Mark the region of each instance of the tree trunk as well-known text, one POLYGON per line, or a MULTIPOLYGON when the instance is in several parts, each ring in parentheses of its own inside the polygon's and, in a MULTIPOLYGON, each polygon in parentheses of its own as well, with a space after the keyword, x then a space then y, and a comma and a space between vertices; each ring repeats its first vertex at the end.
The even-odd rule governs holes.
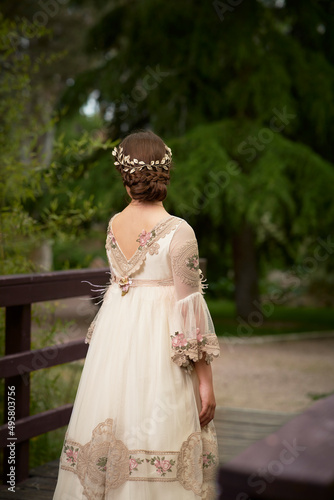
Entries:
POLYGON ((235 295, 237 315, 246 321, 250 319, 252 312, 259 310, 258 280, 257 265, 255 246, 255 237, 253 229, 248 223, 244 223, 241 227, 238 233, 233 236, 233 253, 235 280, 235 295))

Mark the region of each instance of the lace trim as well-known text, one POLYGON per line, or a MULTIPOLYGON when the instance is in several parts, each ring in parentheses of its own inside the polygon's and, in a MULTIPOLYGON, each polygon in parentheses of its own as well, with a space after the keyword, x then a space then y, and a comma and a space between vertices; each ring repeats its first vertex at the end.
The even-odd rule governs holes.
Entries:
POLYGON ((193 368, 193 364, 201 359, 205 352, 205 358, 207 365, 212 362, 214 357, 218 357, 220 353, 220 348, 217 336, 214 334, 201 335, 196 339, 185 339, 184 334, 177 332, 173 335, 171 335, 172 341, 172 352, 171 359, 179 366, 186 369, 190 373, 193 368))
POLYGON ((197 240, 193 239, 191 240, 187 240, 182 246, 177 249, 175 254, 172 259, 172 263, 175 274, 179 276, 182 282, 192 287, 198 287, 200 283, 201 277, 201 272, 199 268, 199 260, 197 240))
POLYGON ((193 491, 196 495, 201 495, 202 484, 203 480, 203 471, 202 450, 201 433, 197 432, 190 435, 188 439, 182 445, 180 452, 180 464, 177 475, 178 479, 185 489, 193 491))
POLYGON ((111 229, 114 216, 110 221, 108 227, 108 233, 105 247, 107 252, 108 257, 113 267, 119 276, 129 276, 139 270, 146 258, 147 252, 151 255, 158 254, 160 246, 156 241, 164 237, 177 227, 182 221, 173 215, 157 224, 151 231, 152 237, 146 241, 144 245, 140 245, 134 255, 128 261, 118 246, 111 229))
POLYGON ((197 495, 201 495, 202 488, 206 487, 203 483, 203 476, 207 475, 206 469, 218 460, 217 447, 214 456, 214 450, 211 442, 214 436, 207 437, 204 427, 201 432, 193 432, 182 445, 180 451, 129 450, 122 441, 118 440, 113 432, 113 419, 107 419, 95 427, 92 433, 92 439, 84 445, 70 439, 66 433, 60 461, 60 467, 77 475, 83 488, 83 492, 88 500, 102 500, 111 489, 117 488, 127 481, 157 481, 162 482, 179 481, 184 488, 192 491, 197 495), (206 439, 202 443, 202 436, 206 439))
POLYGON ((209 424, 202 428, 203 457, 203 481, 206 482, 214 481, 219 464, 218 446, 216 433, 215 426, 212 420, 209 424))
POLYGON ((84 342, 86 344, 90 344, 93 335, 93 331, 94 332, 101 308, 99 310, 93 319, 91 323, 88 328, 84 342))

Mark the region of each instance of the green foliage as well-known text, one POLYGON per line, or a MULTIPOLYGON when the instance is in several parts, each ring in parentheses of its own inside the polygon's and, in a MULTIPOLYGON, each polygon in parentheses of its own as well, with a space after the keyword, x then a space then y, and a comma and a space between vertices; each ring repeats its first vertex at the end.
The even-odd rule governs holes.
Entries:
POLYGON ((269 335, 311 332, 319 332, 319 337, 323 331, 332 331, 334 319, 334 313, 333 308, 291 307, 284 305, 274 305, 272 309, 265 305, 262 318, 262 321, 257 321, 255 325, 250 325, 235 318, 235 306, 234 301, 206 299, 216 328, 217 335, 225 337, 239 337, 241 341, 248 338, 259 335, 269 335), (271 310, 269 316, 265 311, 271 310))
POLYGON ((251 0, 239 4, 220 19, 212 3, 187 0, 183 2, 147 0, 135 3, 128 0, 121 2, 108 1, 100 17, 87 34, 86 51, 97 58, 95 70, 90 68, 77 76, 74 86, 67 90, 61 100, 61 106, 67 106, 70 113, 76 113, 93 88, 100 92, 99 102, 104 109, 112 106, 113 114, 109 120, 111 134, 115 136, 148 123, 156 132, 168 137, 179 136, 200 124, 228 118, 265 122, 270 119, 274 107, 280 109, 284 106, 297 117, 283 133, 291 138, 305 143, 329 160, 334 160, 331 144, 334 109, 333 29, 334 19, 332 8, 323 1, 286 2, 283 7, 277 8, 274 2, 251 0))
POLYGON ((174 153, 175 167, 168 197, 169 208, 187 219, 196 227, 202 226, 206 227, 204 245, 205 250, 209 250, 207 241, 208 227, 214 232, 210 232, 210 244, 216 239, 224 244, 222 236, 217 229, 223 227, 224 237, 232 235, 238 228, 243 220, 248 220, 256 230, 258 245, 265 248, 273 241, 294 259, 303 258, 311 252, 319 237, 326 238, 333 227, 334 213, 331 190, 327 188, 334 184, 334 168, 306 146, 291 141, 255 122, 241 123, 235 120, 227 120, 217 123, 198 127, 181 138, 169 141, 174 153), (257 147, 251 146, 253 138, 257 138, 257 147), (271 139, 268 143, 261 142, 260 137, 271 139))
MULTIPOLYGON (((1 164, 0 177, 0 226, 1 230, 0 253, 0 274, 7 274, 27 272, 34 270, 34 266, 29 258, 30 252, 44 240, 74 238, 84 229, 84 224, 91 220, 96 211, 93 196, 85 197, 83 192, 74 185, 84 174, 90 165, 92 156, 113 146, 112 142, 93 134, 83 133, 80 137, 65 144, 61 136, 53 143, 54 127, 58 117, 52 118, 50 112, 41 106, 36 97, 40 89, 32 86, 32 79, 38 72, 41 64, 50 64, 54 58, 44 60, 42 57, 32 60, 28 53, 21 47, 11 45, 10 40, 23 29, 20 25, 2 18, 0 37, 1 63, 4 70, 0 79, 0 160, 1 164)), ((41 29, 36 32, 37 37, 45 36, 45 30, 41 29)))

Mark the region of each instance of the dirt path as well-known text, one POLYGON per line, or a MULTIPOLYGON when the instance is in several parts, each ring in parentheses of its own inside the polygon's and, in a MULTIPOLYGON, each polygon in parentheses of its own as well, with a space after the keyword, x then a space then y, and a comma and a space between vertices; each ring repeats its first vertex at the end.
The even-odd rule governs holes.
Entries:
POLYGON ((291 340, 287 341, 241 344, 232 344, 220 338, 221 352, 221 357, 213 363, 214 379, 217 404, 222 406, 290 412, 302 411, 313 403, 312 394, 319 395, 334 392, 334 337, 325 339, 291 340))

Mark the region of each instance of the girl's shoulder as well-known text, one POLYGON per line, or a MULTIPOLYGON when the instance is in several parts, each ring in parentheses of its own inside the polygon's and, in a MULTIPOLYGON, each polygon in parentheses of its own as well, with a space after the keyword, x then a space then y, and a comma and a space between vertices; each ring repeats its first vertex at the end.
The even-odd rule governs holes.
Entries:
POLYGON ((179 222, 176 229, 175 234, 175 236, 180 237, 183 239, 191 240, 192 239, 196 239, 195 231, 194 230, 192 226, 184 219, 180 217, 174 216, 178 221, 179 222))

